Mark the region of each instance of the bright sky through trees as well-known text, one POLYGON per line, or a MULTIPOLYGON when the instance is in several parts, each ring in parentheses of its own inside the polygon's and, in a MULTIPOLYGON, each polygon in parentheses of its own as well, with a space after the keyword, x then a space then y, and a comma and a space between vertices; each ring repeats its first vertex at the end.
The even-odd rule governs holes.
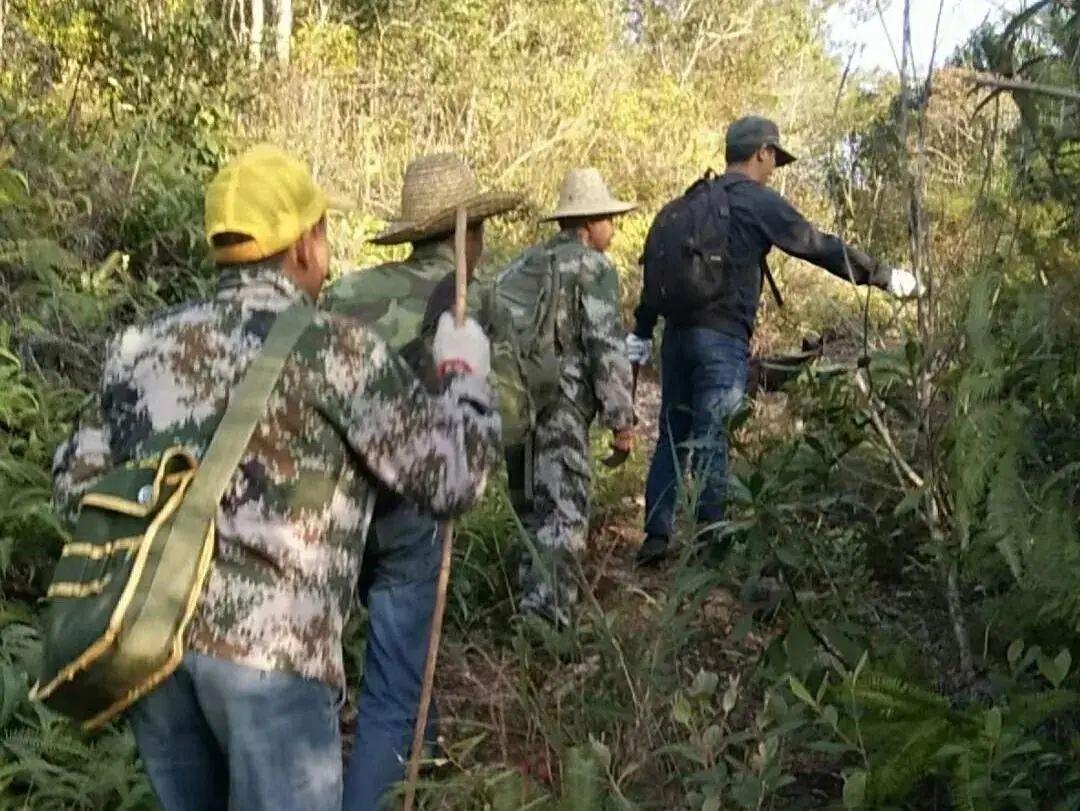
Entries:
MULTIPOLYGON (((845 63, 854 47, 856 52, 853 65, 864 70, 896 71, 902 41, 904 0, 881 0, 882 15, 878 13, 874 0, 850 0, 830 9, 828 19, 834 51, 845 63)), ((1007 12, 1014 12, 1024 7, 1024 0, 944 0, 943 6, 940 0, 911 0, 912 51, 919 69, 925 69, 933 51, 935 27, 938 11, 941 6, 941 20, 935 61, 939 64, 964 42, 968 35, 985 20, 996 22, 1007 12)))

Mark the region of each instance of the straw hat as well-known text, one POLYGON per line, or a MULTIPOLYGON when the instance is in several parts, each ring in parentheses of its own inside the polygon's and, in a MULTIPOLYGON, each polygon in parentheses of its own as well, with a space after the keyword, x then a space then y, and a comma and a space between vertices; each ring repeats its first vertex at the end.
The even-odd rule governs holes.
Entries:
POLYGON ((521 194, 481 190, 478 180, 467 164, 454 153, 441 153, 415 158, 406 168, 402 190, 400 214, 379 234, 370 241, 375 244, 388 245, 413 242, 453 230, 456 209, 460 206, 466 207, 470 223, 513 210, 522 202, 521 194))
POLYGON ((592 167, 572 169, 568 172, 562 185, 556 210, 540 221, 549 221, 563 218, 601 216, 608 215, 612 216, 628 212, 636 208, 638 204, 621 201, 614 198, 599 171, 592 167))

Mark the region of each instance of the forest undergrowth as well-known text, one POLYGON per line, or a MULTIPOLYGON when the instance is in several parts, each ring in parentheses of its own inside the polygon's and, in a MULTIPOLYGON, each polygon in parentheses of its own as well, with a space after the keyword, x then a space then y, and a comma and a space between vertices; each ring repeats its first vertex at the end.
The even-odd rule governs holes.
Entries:
MULTIPOLYGON (((518 532, 500 486, 460 524, 438 688, 444 751, 422 780, 422 807, 466 809, 1080 809, 1080 537, 1080 267, 1077 133, 1080 129, 1080 13, 1051 0, 980 31, 927 75, 918 75, 905 55, 898 76, 852 76, 825 51, 820 4, 791 0, 771 4, 568 0, 297 2, 290 64, 253 59, 242 3, 6 0, 0 10, 0 809, 139 809, 156 807, 124 724, 87 736, 27 697, 40 647, 38 620, 45 586, 64 537, 49 508, 51 455, 96 381, 104 341, 117 327, 214 286, 200 223, 202 187, 219 163, 251 141, 272 140, 304 154, 324 181, 359 198, 360 212, 331 224, 336 273, 387 257, 366 242, 394 208, 401 173, 409 156, 445 146, 464 152, 487 183, 526 190, 529 209, 489 230, 488 270, 539 236, 534 215, 549 205, 563 169, 585 161, 601 167, 617 194, 640 201, 613 246, 627 315, 641 285, 636 259, 652 213, 711 164, 726 122, 750 110, 777 118, 802 160, 780 180, 782 190, 822 224, 889 261, 915 268, 928 291, 918 304, 897 305, 789 261, 776 261, 788 307, 764 305, 754 349, 759 356, 792 355, 809 336, 822 355, 770 379, 734 425, 727 557, 707 566, 691 558, 692 528, 680 523, 681 558, 654 573, 633 570, 657 401, 655 369, 646 371, 639 403, 643 434, 628 464, 615 472, 596 465, 593 524, 575 626, 563 632, 513 616, 512 591, 518 532)), ((351 686, 361 677, 363 616, 355 618, 345 641, 351 686)))

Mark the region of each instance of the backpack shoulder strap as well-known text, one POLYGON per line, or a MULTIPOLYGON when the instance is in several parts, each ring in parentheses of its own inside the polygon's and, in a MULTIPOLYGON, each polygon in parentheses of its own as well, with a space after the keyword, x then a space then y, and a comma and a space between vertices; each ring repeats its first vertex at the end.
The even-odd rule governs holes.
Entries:
MULTIPOLYGON (((782 308, 784 304, 783 298, 765 256, 760 259, 759 266, 763 279, 768 283, 771 293, 778 306, 782 308)), ((736 176, 735 177, 717 178, 717 186, 722 190, 724 211, 725 217, 729 214, 727 190, 736 185, 746 182, 753 182, 748 178, 736 176)))
POLYGON ((762 275, 767 281, 774 299, 781 309, 784 305, 784 301, 768 264, 766 257, 762 256, 760 260, 760 267, 762 275))
POLYGON ((263 346, 230 398, 224 414, 204 454, 188 492, 178 510, 173 531, 173 538, 200 543, 205 536, 207 524, 215 515, 222 496, 259 421, 265 412, 268 401, 292 350, 315 316, 315 309, 305 304, 294 304, 276 318, 263 346))

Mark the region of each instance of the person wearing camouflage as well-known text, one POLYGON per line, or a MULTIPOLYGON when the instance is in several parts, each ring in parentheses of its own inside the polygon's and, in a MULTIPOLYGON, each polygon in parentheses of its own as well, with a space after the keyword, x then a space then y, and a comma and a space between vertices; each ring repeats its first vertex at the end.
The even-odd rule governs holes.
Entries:
MULTIPOLYGON (((458 514, 479 499, 497 452, 500 426, 487 380, 488 343, 474 321, 460 328, 443 321, 437 365, 448 370, 441 393, 432 396, 380 338, 337 315, 317 313, 288 358, 217 513, 215 557, 186 639, 186 652, 179 669, 129 711, 137 745, 152 785, 166 811, 218 809, 339 809, 342 789, 338 708, 344 684, 341 635, 349 614, 377 483, 440 516, 458 514)), ((223 168, 206 190, 206 228, 222 275, 216 292, 206 300, 186 302, 125 330, 108 345, 100 391, 84 411, 72 437, 57 450, 54 467, 56 504, 62 515, 74 515, 81 494, 104 472, 128 461, 145 460, 179 443, 201 458, 231 395, 280 313, 297 304, 312 303, 325 279, 329 260, 325 220, 330 201, 300 161, 273 147, 260 145, 223 168)))
POLYGON ((628 453, 633 438, 633 409, 630 390, 630 366, 624 355, 617 271, 605 254, 615 233, 613 218, 637 207, 613 198, 598 170, 589 168, 570 170, 563 183, 557 209, 543 221, 558 220, 560 231, 524 252, 501 273, 495 285, 508 283, 513 276, 531 267, 558 269, 559 284, 554 341, 561 357, 558 398, 537 415, 535 429, 524 447, 507 448, 507 461, 513 505, 534 546, 523 557, 519 569, 520 609, 562 625, 569 621, 568 611, 577 600, 575 560, 585 547, 589 521, 591 477, 588 433, 595 416, 613 433, 612 448, 628 453))
MULTIPOLYGON (((379 495, 361 576, 361 598, 369 610, 362 683, 358 703, 357 736, 345 777, 344 811, 372 811, 384 803, 388 791, 403 777, 419 701, 440 559, 438 523, 430 511, 386 491, 379 495)), ((412 243, 412 252, 406 259, 347 274, 328 288, 321 301, 325 309, 355 318, 379 333, 406 361, 422 380, 432 383, 432 329, 421 330, 428 302, 437 287, 453 289, 454 263, 454 213, 459 204, 467 208, 466 266, 470 277, 483 251, 484 219, 515 207, 521 198, 514 194, 482 191, 470 168, 457 156, 444 153, 417 158, 405 169, 400 215, 372 242, 384 245, 412 243)), ((434 713, 429 716, 428 740, 434 740, 434 713)))

